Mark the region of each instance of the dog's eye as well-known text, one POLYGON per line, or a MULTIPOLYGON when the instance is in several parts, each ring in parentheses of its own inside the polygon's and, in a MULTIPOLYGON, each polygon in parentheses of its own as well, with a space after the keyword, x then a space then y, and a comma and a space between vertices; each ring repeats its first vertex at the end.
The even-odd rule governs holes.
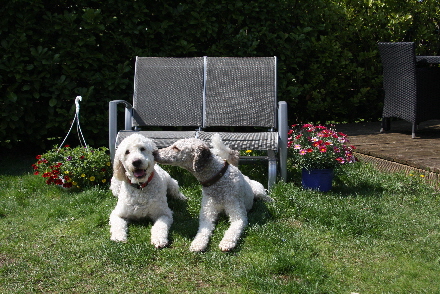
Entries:
POLYGON ((141 147, 140 150, 142 152, 146 150, 146 148, 145 147, 141 147))
POLYGON ((129 150, 126 150, 125 154, 127 155, 131 152, 129 150))

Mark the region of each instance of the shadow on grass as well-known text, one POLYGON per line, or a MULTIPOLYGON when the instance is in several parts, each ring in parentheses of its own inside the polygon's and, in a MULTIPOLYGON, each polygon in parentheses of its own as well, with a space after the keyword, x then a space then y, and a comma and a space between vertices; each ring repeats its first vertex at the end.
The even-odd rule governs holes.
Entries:
POLYGON ((19 150, 11 150, 8 149, 0 151, 0 175, 17 176, 28 174, 33 172, 32 165, 37 161, 35 157, 38 154, 33 154, 32 152, 26 151, 26 152, 19 150))
MULTIPOLYGON (((325 194, 329 195, 335 194, 338 197, 363 197, 367 198, 376 197, 382 197, 383 193, 386 190, 380 185, 371 181, 367 178, 361 179, 363 177, 346 171, 353 167, 350 167, 346 169, 339 169, 335 171, 335 175, 333 181, 332 189, 325 194)), ((294 183, 295 186, 302 187, 301 178, 301 171, 298 169, 288 171, 288 182, 294 183)), ((366 174, 365 177, 369 177, 366 174)))

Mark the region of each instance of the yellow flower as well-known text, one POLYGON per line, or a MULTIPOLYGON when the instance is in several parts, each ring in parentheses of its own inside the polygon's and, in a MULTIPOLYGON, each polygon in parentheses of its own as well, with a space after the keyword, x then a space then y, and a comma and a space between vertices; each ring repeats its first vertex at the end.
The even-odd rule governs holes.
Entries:
POLYGON ((112 164, 109 162, 107 162, 106 165, 109 166, 112 164))
POLYGON ((92 176, 88 179, 91 181, 95 181, 95 177, 93 176, 92 176))
POLYGON ((422 176, 422 178, 426 176, 424 175, 420 175, 421 178, 422 176))
POLYGON ((81 177, 85 177, 86 175, 85 174, 81 174, 81 177))
POLYGON ((247 150, 244 152, 249 153, 253 152, 251 151, 253 150, 247 150))
POLYGON ((68 174, 69 174, 69 171, 66 171, 63 173, 68 174))
POLYGON ((104 179, 103 178, 102 183, 106 183, 106 181, 108 180, 104 179))
POLYGON ((74 182, 73 180, 72 185, 77 186, 77 182, 74 182))

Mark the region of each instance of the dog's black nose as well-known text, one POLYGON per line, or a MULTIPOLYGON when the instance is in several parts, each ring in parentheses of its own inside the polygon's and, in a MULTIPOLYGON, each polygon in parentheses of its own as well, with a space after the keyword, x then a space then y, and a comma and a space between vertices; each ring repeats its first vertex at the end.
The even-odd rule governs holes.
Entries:
POLYGON ((142 163, 143 162, 139 159, 140 160, 136 160, 132 162, 133 166, 136 167, 140 167, 142 163))
POLYGON ((152 153, 155 160, 158 158, 158 150, 154 150, 152 153))

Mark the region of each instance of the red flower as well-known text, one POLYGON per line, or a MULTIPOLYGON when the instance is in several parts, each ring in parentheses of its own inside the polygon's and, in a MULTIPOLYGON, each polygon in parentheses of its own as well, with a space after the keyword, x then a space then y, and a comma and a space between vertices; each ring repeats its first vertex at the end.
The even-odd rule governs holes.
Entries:
POLYGON ((37 155, 36 158, 37 159, 41 159, 41 155, 37 155))
POLYGON ((62 186, 65 188, 71 188, 73 186, 71 182, 66 182, 68 183, 64 183, 62 186))
POLYGON ((345 163, 345 159, 342 157, 338 157, 337 159, 336 157, 336 161, 337 161, 342 164, 345 163))

